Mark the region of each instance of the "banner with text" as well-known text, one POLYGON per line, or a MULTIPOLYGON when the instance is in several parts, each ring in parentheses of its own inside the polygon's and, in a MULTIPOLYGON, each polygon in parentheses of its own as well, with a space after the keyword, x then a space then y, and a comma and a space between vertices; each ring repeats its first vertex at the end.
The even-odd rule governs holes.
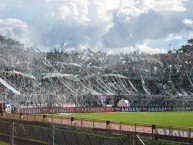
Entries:
POLYGON ((113 109, 115 113, 116 112, 155 112, 170 111, 192 111, 193 109, 193 107, 185 106, 187 107, 168 107, 156 106, 154 107, 116 107, 113 109))
POLYGON ((193 138, 193 131, 191 130, 185 130, 175 129, 161 128, 156 128, 156 133, 162 135, 176 136, 180 137, 184 137, 193 138))
POLYGON ((95 113, 100 112, 111 112, 113 111, 112 107, 73 107, 75 108, 71 107, 70 108, 58 107, 54 107, 50 108, 46 107, 44 108, 17 108, 17 113, 33 114, 40 114, 55 113, 74 113, 87 112, 91 112, 95 113))

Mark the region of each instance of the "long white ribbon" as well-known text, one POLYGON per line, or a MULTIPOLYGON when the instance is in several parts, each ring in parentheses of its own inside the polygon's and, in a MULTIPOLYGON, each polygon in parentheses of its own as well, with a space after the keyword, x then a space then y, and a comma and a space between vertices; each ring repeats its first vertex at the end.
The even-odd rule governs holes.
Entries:
POLYGON ((16 89, 11 86, 1 78, 0 77, 0 82, 6 87, 12 91, 14 93, 18 95, 20 95, 20 92, 16 90, 16 89))

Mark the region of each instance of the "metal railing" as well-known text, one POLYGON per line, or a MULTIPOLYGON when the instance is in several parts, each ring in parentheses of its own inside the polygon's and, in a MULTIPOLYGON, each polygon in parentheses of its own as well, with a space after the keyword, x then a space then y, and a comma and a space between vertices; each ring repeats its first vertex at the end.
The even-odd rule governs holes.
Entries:
MULTIPOLYGON (((172 141, 176 141, 192 143, 193 137, 193 128, 178 127, 164 126, 159 126, 148 124, 140 124, 136 123, 130 124, 121 122, 103 121, 97 120, 81 119, 77 119, 72 117, 70 118, 54 117, 50 117, 45 115, 41 115, 23 114, 22 113, 18 114, 4 113, 2 117, 3 118, 11 119, 15 119, 21 121, 31 121, 39 123, 48 123, 60 125, 66 125, 74 127, 81 127, 91 129, 98 129, 101 131, 109 130, 107 131, 111 132, 116 131, 120 131, 128 133, 141 134, 145 134, 145 136, 156 136, 160 136, 160 140, 164 138, 162 136, 167 139, 172 139, 172 141)), ((30 127, 24 127, 36 134, 30 127)), ((5 127, 7 125, 4 125, 4 129, 5 127)), ((25 135, 20 135, 23 136, 25 135)), ((32 140, 34 139, 33 137, 32 140)))
POLYGON ((151 134, 157 134, 162 135, 175 136, 191 138, 193 139, 193 128, 189 127, 168 126, 164 126, 148 124, 120 122, 99 120, 90 119, 78 118, 70 117, 72 118, 55 117, 44 115, 25 114, 21 113, 20 114, 12 113, 4 113, 3 116, 4 118, 13 119, 19 119, 31 121, 45 122, 49 122, 75 126, 93 128, 106 129, 124 131, 131 132, 135 132, 151 134))
POLYGON ((111 132, 103 130, 97 130, 85 128, 80 127, 82 128, 75 127, 71 125, 66 125, 44 122, 35 122, 23 120, 8 119, 4 118, 0 118, 0 141, 2 141, 11 145, 124 145, 128 144, 135 145, 143 145, 134 134, 129 134, 118 132, 111 132))

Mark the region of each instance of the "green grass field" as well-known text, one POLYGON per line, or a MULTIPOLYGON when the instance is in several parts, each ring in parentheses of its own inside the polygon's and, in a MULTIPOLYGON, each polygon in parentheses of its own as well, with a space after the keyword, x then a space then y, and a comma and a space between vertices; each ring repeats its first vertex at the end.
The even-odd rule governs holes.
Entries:
POLYGON ((93 119, 97 120, 101 120, 105 121, 107 120, 119 122, 130 123, 149 124, 153 124, 163 126, 172 126, 176 127, 177 126, 184 127, 188 127, 193 128, 193 113, 192 111, 184 112, 186 111, 182 112, 139 112, 121 113, 82 113, 64 114, 49 114, 48 116, 58 117, 62 117, 61 116, 65 118, 74 117, 78 119, 86 119, 93 120, 93 119))
POLYGON ((0 145, 9 145, 9 143, 1 142, 0 140, 0 145))

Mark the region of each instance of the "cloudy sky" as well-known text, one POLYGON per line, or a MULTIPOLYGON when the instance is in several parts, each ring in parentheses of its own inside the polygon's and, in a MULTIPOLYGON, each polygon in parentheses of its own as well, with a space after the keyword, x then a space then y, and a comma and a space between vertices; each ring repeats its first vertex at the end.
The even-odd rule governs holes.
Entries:
POLYGON ((189 39, 193 37, 193 0, 0 0, 0 34, 9 37, 19 40, 27 46, 38 47, 42 49, 47 49, 55 47, 61 47, 74 50, 75 49, 84 49, 89 48, 95 50, 105 51, 111 53, 126 53, 138 50, 150 53, 163 53, 169 50, 177 49, 189 39))

